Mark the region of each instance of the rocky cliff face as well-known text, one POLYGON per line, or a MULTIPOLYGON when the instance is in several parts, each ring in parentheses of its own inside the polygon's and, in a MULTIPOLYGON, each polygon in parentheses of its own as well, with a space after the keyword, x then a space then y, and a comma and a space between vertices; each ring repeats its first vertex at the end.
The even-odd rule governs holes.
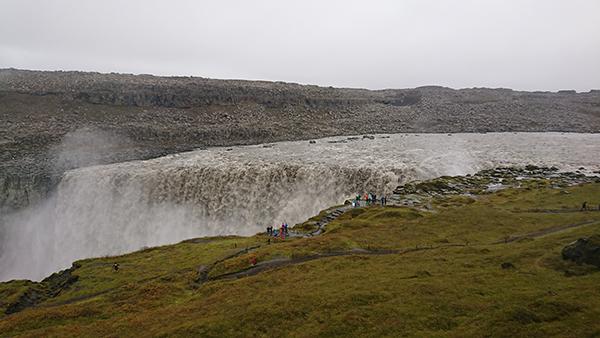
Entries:
POLYGON ((546 92, 519 92, 506 89, 470 89, 456 90, 440 87, 374 91, 368 90, 311 86, 276 82, 208 79, 191 77, 158 77, 147 75, 106 74, 75 72, 46 72, 0 69, 0 167, 1 197, 0 206, 17 206, 32 198, 16 197, 13 187, 22 186, 24 182, 51 182, 42 184, 25 184, 36 191, 47 189, 65 169, 92 164, 109 163, 135 159, 144 159, 206 146, 244 144, 304 139, 347 134, 413 132, 434 132, 545 131, 600 132, 600 93, 546 92), (93 142, 86 145, 76 145, 76 151, 96 154, 93 161, 61 161, 64 139, 82 131, 89 133, 89 138, 95 141, 97 133, 113 135, 115 140, 108 148, 102 141, 98 149, 93 142))
POLYGON ((372 103, 380 103, 395 106, 414 105, 420 101, 421 94, 415 90, 398 90, 372 91, 361 89, 342 89, 274 82, 231 80, 218 80, 188 77, 157 77, 145 75, 102 74, 73 72, 40 72, 13 70, 0 70, 0 89, 41 96, 56 95, 65 100, 74 100, 93 104, 106 105, 149 107, 186 108, 220 105, 234 105, 254 103, 270 108, 282 108, 288 106, 301 106, 313 108, 338 108, 342 106, 361 105, 372 103))

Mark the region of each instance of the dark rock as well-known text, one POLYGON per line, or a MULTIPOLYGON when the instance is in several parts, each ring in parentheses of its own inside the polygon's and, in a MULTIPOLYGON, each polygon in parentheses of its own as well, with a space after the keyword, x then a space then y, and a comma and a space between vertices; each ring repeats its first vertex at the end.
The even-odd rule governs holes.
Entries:
POLYGON ((316 141, 315 140, 311 140, 310 139, 309 144, 316 144, 316 141))
POLYGON ((572 269, 566 269, 564 272, 564 276, 567 277, 572 277, 583 276, 587 274, 589 272, 585 271, 581 271, 572 269))
MULTIPOLYGON (((182 241, 182 243, 203 244, 209 243, 213 241, 213 240, 214 239, 201 237, 202 238, 194 238, 182 241)), ((149 248, 146 250, 152 250, 156 248, 154 248, 149 248)))
POLYGON ((205 282, 208 278, 208 274, 210 271, 210 267, 205 265, 202 265, 198 267, 197 276, 195 280, 196 283, 200 283, 205 282))
POLYGON ((515 266, 510 262, 505 262, 501 264, 501 268, 506 270, 507 269, 515 269, 515 266))
POLYGON ((425 270, 421 270, 423 271, 417 271, 416 276, 417 277, 422 278, 427 277, 431 277, 432 275, 431 273, 425 270))
POLYGON ((529 165, 525 166, 525 169, 529 171, 534 171, 540 169, 540 168, 534 165, 529 165))
POLYGON ((579 264, 584 263, 594 265, 600 268, 600 235, 595 235, 585 238, 581 238, 563 248, 562 253, 562 259, 573 261, 579 264))
POLYGON ((39 282, 32 285, 23 293, 15 303, 9 304, 5 312, 7 314, 15 313, 29 307, 35 306, 50 298, 58 296, 62 290, 66 289, 78 281, 78 276, 71 273, 81 266, 75 262, 71 268, 53 274, 39 282))

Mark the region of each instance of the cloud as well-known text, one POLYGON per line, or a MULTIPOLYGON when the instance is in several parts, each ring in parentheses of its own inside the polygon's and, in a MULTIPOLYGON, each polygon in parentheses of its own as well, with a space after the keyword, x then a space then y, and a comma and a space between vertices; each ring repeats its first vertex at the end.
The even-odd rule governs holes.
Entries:
POLYGON ((190 75, 219 78, 236 78, 278 80, 325 85, 377 88, 402 87, 436 84, 454 87, 489 86, 531 90, 588 89, 600 87, 600 22, 595 16, 600 12, 600 2, 594 0, 550 1, 533 0, 483 1, 466 0, 342 1, 321 1, 311 0, 299 2, 270 0, 246 1, 199 1, 183 0, 167 1, 117 0, 97 1, 60 0, 54 1, 4 0, 0 25, 0 66, 36 69, 92 70, 106 72, 151 73, 159 75, 190 75))

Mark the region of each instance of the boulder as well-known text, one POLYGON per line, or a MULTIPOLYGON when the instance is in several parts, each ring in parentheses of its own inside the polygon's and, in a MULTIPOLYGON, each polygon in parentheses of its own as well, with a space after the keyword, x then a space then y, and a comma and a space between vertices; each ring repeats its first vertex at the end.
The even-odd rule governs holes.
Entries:
POLYGON ((513 265, 511 262, 504 262, 501 264, 501 268, 505 270, 510 269, 515 269, 514 263, 513 265))
POLYGON ((563 248, 562 253, 563 259, 573 261, 579 264, 584 263, 594 265, 600 268, 600 235, 595 235, 585 238, 581 238, 563 248))

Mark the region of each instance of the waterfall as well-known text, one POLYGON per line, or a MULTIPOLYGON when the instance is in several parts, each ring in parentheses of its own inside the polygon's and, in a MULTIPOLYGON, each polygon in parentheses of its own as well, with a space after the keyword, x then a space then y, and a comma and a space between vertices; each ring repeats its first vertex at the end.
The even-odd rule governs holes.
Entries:
POLYGON ((600 154, 600 135, 587 134, 533 133, 505 134, 457 134, 453 135, 427 134, 377 136, 373 139, 348 137, 320 139, 314 144, 305 141, 225 148, 213 148, 166 156, 156 159, 86 167, 67 171, 53 193, 42 203, 3 217, 0 224, 0 280, 15 278, 40 279, 52 272, 68 266, 76 259, 125 253, 145 247, 173 243, 192 237, 236 234, 250 235, 282 222, 293 224, 302 222, 325 208, 340 203, 358 193, 369 191, 379 195, 388 194, 399 184, 416 179, 426 179, 442 175, 461 175, 501 165, 554 165, 566 170, 572 170, 582 166, 597 170, 600 165, 597 159, 600 154))

